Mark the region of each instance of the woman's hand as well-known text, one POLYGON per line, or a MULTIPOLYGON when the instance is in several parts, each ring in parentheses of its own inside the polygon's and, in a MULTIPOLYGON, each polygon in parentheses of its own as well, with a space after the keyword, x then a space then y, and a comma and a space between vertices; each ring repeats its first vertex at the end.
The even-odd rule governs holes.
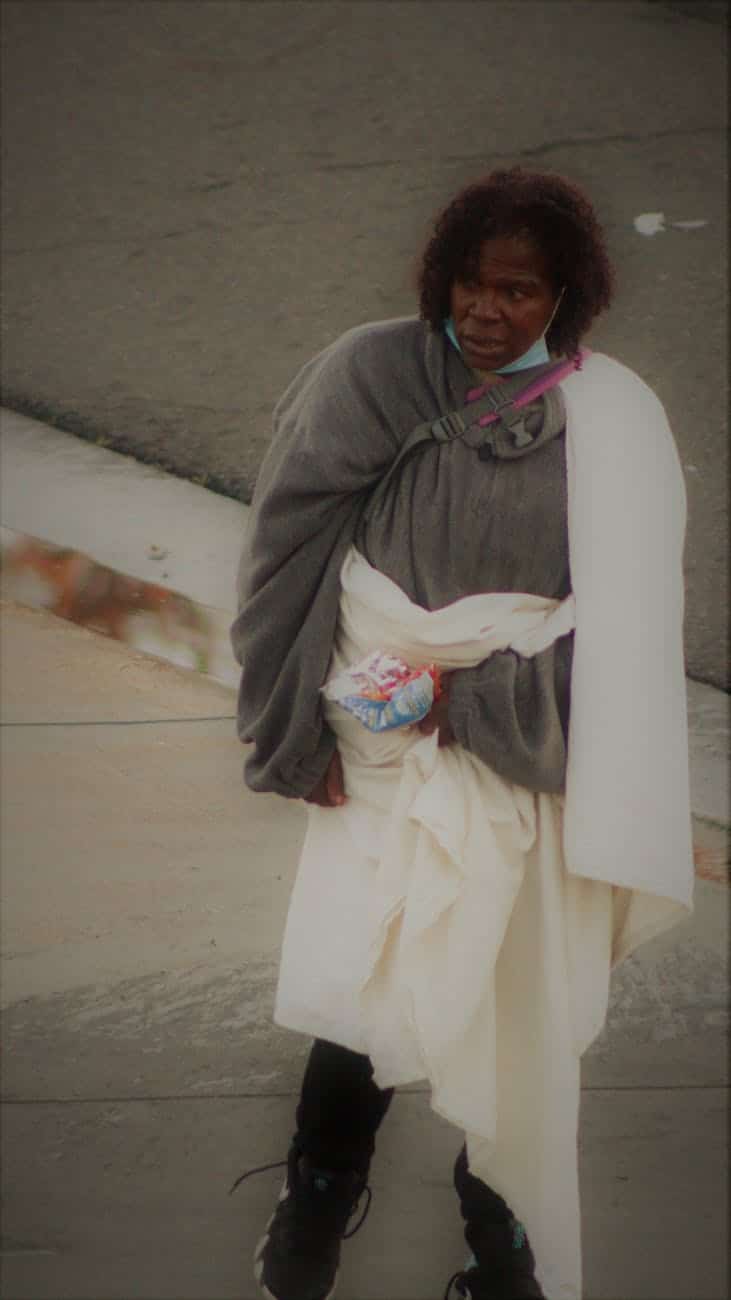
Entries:
POLYGON ((439 698, 434 702, 430 711, 418 724, 419 730, 424 734, 429 735, 438 729, 438 746, 442 747, 454 743, 456 739, 448 718, 450 674, 444 673, 441 677, 441 692, 439 698))
POLYGON ((324 775, 309 794, 304 796, 305 802, 328 808, 342 805, 346 801, 342 763, 339 752, 335 749, 324 775))

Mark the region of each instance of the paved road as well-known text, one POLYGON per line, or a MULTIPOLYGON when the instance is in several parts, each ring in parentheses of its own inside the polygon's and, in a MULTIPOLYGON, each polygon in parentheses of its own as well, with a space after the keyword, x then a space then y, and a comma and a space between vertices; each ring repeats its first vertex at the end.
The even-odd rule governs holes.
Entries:
POLYGON ((686 468, 690 506, 688 565, 688 664, 694 677, 725 686, 726 492, 724 411, 725 179, 725 6, 591 0, 478 4, 451 0, 318 3, 144 3, 140 0, 5 0, 4 17, 4 402, 246 499, 268 441, 271 405, 300 364, 350 324, 412 311, 412 266, 433 214, 456 187, 493 165, 518 162, 563 172, 589 188, 604 218, 621 279, 616 308, 591 340, 636 368, 657 389, 669 410, 686 468), (636 232, 635 216, 663 211, 668 228, 653 237, 636 232))

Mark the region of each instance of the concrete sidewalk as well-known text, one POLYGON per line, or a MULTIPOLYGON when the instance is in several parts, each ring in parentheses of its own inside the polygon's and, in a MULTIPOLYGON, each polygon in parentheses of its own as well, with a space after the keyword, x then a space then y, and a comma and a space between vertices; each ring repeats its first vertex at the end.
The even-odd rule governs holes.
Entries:
MULTIPOLYGON (((307 1042, 270 1024, 278 949, 304 821, 301 804, 248 793, 241 781, 242 750, 233 732, 234 692, 218 659, 220 682, 11 600, 2 606, 2 883, 4 1046, 3 1094, 4 1190, 2 1295, 8 1300, 254 1300, 250 1257, 279 1186, 281 1170, 263 1174, 226 1196, 240 1171, 284 1158, 307 1042)), ((691 685, 697 896, 694 919, 640 951, 616 972, 608 1027, 585 1061, 581 1156, 587 1300, 721 1300, 730 1293, 726 1265, 727 908, 723 741, 726 699, 691 685)), ((192 599, 228 618, 244 507, 51 430, 3 416, 3 525, 7 530, 91 553, 96 561, 146 580, 162 576, 192 599)), ((346 1247, 339 1300, 437 1300, 464 1253, 450 1170, 460 1136, 431 1113, 423 1089, 403 1089, 384 1128, 372 1174, 374 1201, 368 1224, 346 1247)))

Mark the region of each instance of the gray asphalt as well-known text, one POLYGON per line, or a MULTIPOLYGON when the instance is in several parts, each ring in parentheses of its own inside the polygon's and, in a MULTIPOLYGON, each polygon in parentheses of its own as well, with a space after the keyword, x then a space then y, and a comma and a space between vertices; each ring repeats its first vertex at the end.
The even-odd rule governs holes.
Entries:
POLYGON ((153 462, 233 496, 248 500, 269 435, 272 404, 302 362, 350 325, 414 311, 413 269, 433 215, 457 187, 493 166, 516 163, 562 172, 589 189, 604 221, 620 277, 616 306, 589 341, 637 369, 665 401, 678 440, 689 492, 687 653, 690 675, 726 688, 727 488, 725 416, 726 166, 726 5, 613 0, 470 3, 454 0, 313 3, 109 0, 4 0, 3 375, 5 404, 153 462), (667 229, 652 238, 636 232, 635 216, 663 211, 667 229))

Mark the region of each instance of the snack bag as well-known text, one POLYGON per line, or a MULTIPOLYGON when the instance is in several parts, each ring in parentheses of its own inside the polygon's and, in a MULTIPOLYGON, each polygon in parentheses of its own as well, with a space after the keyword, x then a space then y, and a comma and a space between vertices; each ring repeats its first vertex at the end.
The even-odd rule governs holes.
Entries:
POLYGON ((377 732, 415 724, 428 714, 434 701, 440 694, 440 670, 433 664, 413 669, 398 658, 378 650, 372 652, 353 667, 340 673, 321 688, 326 698, 335 702, 358 718, 370 731, 377 732))

